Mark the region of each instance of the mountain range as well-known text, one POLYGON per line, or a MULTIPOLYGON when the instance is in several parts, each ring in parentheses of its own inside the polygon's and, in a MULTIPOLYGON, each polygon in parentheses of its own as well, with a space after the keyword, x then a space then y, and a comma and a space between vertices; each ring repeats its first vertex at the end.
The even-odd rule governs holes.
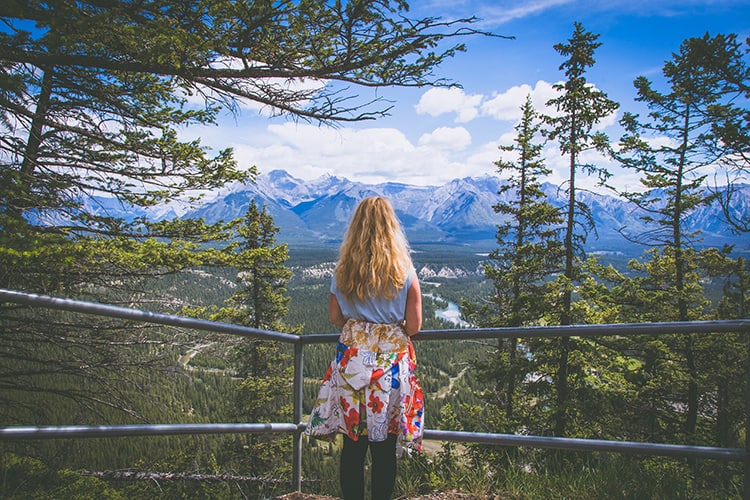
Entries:
MULTIPOLYGON (((153 220, 174 217, 204 218, 209 223, 243 216, 251 200, 266 208, 280 230, 277 240, 292 247, 339 245, 355 206, 364 197, 375 195, 387 197, 393 205, 413 248, 429 245, 462 246, 477 251, 486 251, 496 247, 495 232, 502 217, 494 212, 492 206, 511 197, 513 193, 497 194, 505 181, 497 176, 489 175, 456 179, 440 186, 419 186, 397 183, 368 184, 328 175, 310 181, 299 179, 282 170, 275 170, 258 176, 255 182, 233 184, 211 194, 197 206, 187 210, 176 205, 165 205, 152 210, 146 215, 153 220)), ((623 228, 633 234, 641 234, 647 230, 636 207, 622 198, 607 194, 579 191, 579 200, 589 206, 596 230, 588 234, 586 248, 592 252, 642 252, 644 248, 629 242, 619 231, 623 228)), ((710 246, 734 245, 739 252, 750 252, 750 237, 746 234, 735 234, 725 221, 720 204, 714 203, 694 210, 686 221, 689 231, 700 230, 701 245, 710 246)), ((750 216, 750 184, 740 185, 733 199, 733 208, 747 220, 750 216)), ((561 207, 565 202, 565 194, 557 185, 543 184, 542 188, 551 204, 561 207)))

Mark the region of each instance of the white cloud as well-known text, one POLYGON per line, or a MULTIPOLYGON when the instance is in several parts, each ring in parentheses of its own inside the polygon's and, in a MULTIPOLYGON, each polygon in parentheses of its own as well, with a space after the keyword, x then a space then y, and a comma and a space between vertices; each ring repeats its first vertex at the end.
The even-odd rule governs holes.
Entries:
MULTIPOLYGON (((500 94, 496 94, 490 99, 482 103, 481 108, 482 115, 491 117, 497 120, 517 123, 521 118, 521 107, 525 101, 527 96, 531 96, 532 104, 538 113, 549 116, 558 116, 559 112, 555 108, 545 105, 550 100, 559 96, 559 92, 553 88, 553 84, 539 79, 533 89, 528 83, 512 87, 500 94)), ((596 122, 594 131, 603 131, 609 127, 617 124, 619 113, 616 111, 596 122)))
MULTIPOLYGON (((497 156, 496 145, 491 155, 478 155, 471 145, 471 134, 464 127, 441 127, 420 137, 415 145, 399 129, 382 127, 361 129, 320 127, 308 124, 285 123, 268 125, 263 131, 243 132, 241 137, 235 136, 231 138, 236 158, 242 167, 255 165, 262 173, 281 168, 302 179, 312 179, 328 174, 368 183, 397 182, 418 185, 439 185, 459 177, 482 175, 493 171, 492 155, 497 156)), ((231 140, 225 135, 224 141, 231 140)))
POLYGON ((603 131, 607 128, 614 125, 618 124, 619 114, 616 109, 614 112, 600 120, 597 123, 595 127, 595 131, 603 131))
POLYGON ((455 122, 464 123, 473 120, 478 114, 478 107, 482 99, 482 94, 466 94, 462 89, 453 87, 451 88, 433 88, 424 93, 421 97, 415 108, 418 114, 428 114, 432 116, 437 116, 447 113, 457 113, 455 122))
POLYGON ((458 151, 465 150, 471 143, 471 134, 463 127, 441 127, 421 136, 418 143, 421 146, 443 150, 458 151))
POLYGON ((512 87, 500 94, 493 95, 493 98, 486 101, 481 105, 481 110, 483 115, 489 116, 498 120, 518 122, 521 117, 521 107, 525 101, 527 95, 531 95, 532 103, 535 109, 541 113, 550 115, 554 114, 554 109, 546 107, 546 102, 558 95, 557 91, 553 89, 553 84, 540 80, 536 84, 533 88, 528 84, 524 84, 512 87))
POLYGON ((488 142, 473 150, 470 155, 467 155, 466 162, 472 166, 473 173, 470 175, 475 175, 492 174, 496 172, 496 168, 494 164, 501 156, 501 152, 498 147, 502 143, 498 141, 499 142, 488 142))
POLYGON ((495 25, 503 24, 513 20, 523 18, 540 13, 548 9, 575 2, 575 0, 537 0, 533 1, 524 0, 513 2, 510 6, 507 1, 499 5, 494 3, 490 6, 484 5, 479 16, 487 23, 495 25))
MULTIPOLYGON (((513 144, 516 134, 512 127, 520 117, 520 105, 529 92, 536 106, 554 96, 552 84, 540 80, 535 85, 523 84, 511 88, 482 103, 480 95, 468 96, 459 89, 440 89, 430 97, 428 92, 422 96, 422 112, 438 113, 440 104, 444 113, 472 109, 497 120, 495 139, 484 137, 481 143, 474 144, 474 139, 487 131, 487 122, 471 126, 440 126, 419 133, 426 120, 417 119, 411 126, 405 121, 396 127, 379 127, 363 123, 339 128, 303 123, 268 121, 258 117, 244 119, 233 126, 207 127, 198 131, 206 144, 218 148, 233 147, 237 161, 243 169, 255 164, 262 173, 281 168, 302 179, 312 179, 328 174, 368 183, 399 182, 417 185, 439 185, 456 178, 497 173, 493 163, 504 155, 497 146, 513 144), (441 95, 447 99, 431 100, 441 95)), ((549 180, 558 184, 567 178, 567 160, 561 157, 556 145, 546 147, 547 164, 556 171, 549 180)), ((581 179, 582 184, 590 185, 591 179, 581 179)))
POLYGON ((402 132, 394 128, 368 128, 364 129, 319 127, 307 124, 286 123, 279 125, 269 125, 260 146, 258 133, 234 145, 236 155, 242 164, 255 164, 263 173, 280 167, 303 179, 311 179, 326 174, 340 176, 363 182, 383 182, 390 181, 423 184, 435 184, 431 173, 445 163, 445 153, 434 147, 420 147, 413 145, 402 132))

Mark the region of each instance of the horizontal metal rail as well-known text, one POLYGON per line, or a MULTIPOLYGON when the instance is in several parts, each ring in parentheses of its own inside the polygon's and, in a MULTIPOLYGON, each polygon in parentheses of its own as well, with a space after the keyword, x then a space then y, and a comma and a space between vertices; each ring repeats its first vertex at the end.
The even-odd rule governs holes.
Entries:
MULTIPOLYGON (((450 340, 520 338, 582 337, 650 335, 700 333, 722 333, 750 331, 750 319, 733 320, 680 322, 648 323, 630 323, 552 326, 506 327, 440 330, 424 330, 411 338, 415 341, 428 340, 450 340)), ((301 341, 306 344, 334 342, 340 336, 337 334, 309 334, 301 336, 301 341)))
MULTIPOLYGON (((722 333, 750 331, 750 319, 733 320, 653 323, 634 323, 555 326, 508 327, 444 330, 423 330, 411 339, 416 340, 459 340, 483 338, 495 338, 595 336, 628 336, 646 334, 722 333)), ((67 299, 4 289, 0 289, 0 300, 39 307, 126 319, 191 329, 274 340, 295 344, 299 343, 306 344, 335 342, 339 335, 335 333, 297 335, 199 319, 71 299, 67 299)))
MULTIPOLYGON (((649 455, 687 457, 731 461, 741 461, 748 457, 744 449, 621 441, 532 436, 522 435, 435 430, 425 429, 424 440, 473 443, 519 447, 561 449, 565 450, 611 452, 649 455)), ((304 431, 306 424, 303 422, 296 425, 291 423, 242 423, 174 424, 146 424, 86 426, 17 426, 0 428, 0 440, 95 438, 219 434, 230 434, 291 433, 304 431)))
POLYGON ((685 457, 734 461, 742 461, 748 458, 747 452, 740 448, 727 448, 623 441, 602 440, 574 438, 549 437, 508 434, 482 433, 453 431, 433 430, 425 429, 423 439, 440 441, 478 443, 504 446, 555 449, 574 451, 589 451, 610 452, 659 456, 685 457))
POLYGON ((273 340, 296 344, 301 338, 297 335, 259 329, 224 323, 134 309, 124 307, 78 300, 53 297, 4 289, 0 289, 0 301, 4 301, 39 307, 97 315, 191 329, 273 340))
MULTIPOLYGON (((294 418, 301 421, 302 347, 308 344, 336 342, 339 334, 320 334, 296 335, 103 304, 0 289, 0 301, 98 315, 212 332, 287 342, 295 345, 294 418)), ((745 498, 750 498, 750 442, 745 449, 621 441, 450 431, 424 429, 424 440, 477 443, 504 446, 559 449, 573 451, 594 451, 709 459, 745 462, 745 498)), ((488 328, 480 329, 426 330, 412 338, 419 341, 436 340, 495 339, 503 338, 620 336, 703 333, 750 333, 750 319, 739 320, 686 322, 488 328)), ((301 435, 306 423, 241 424, 168 424, 93 426, 0 427, 0 440, 111 437, 152 436, 188 434, 262 433, 293 433, 295 437, 293 473, 293 484, 299 492, 301 488, 301 435)), ((750 436, 750 419, 745 424, 750 436)), ((745 404, 750 408, 750 394, 745 404)))
POLYGON ((7 440, 36 439, 117 437, 186 435, 209 434, 254 433, 292 433, 297 431, 300 426, 290 423, 211 423, 207 424, 146 424, 89 426, 85 425, 71 426, 44 426, 40 427, 26 426, 0 427, 0 439, 7 440))

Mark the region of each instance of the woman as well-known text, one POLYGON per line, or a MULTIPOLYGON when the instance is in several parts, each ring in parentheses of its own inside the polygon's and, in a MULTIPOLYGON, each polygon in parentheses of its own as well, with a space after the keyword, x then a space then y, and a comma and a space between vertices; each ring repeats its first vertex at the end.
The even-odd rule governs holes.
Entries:
POLYGON ((340 470, 342 492, 346 500, 364 498, 364 460, 369 447, 372 461, 372 500, 390 499, 395 483, 397 446, 411 450, 421 450, 423 407, 422 389, 414 373, 416 362, 410 337, 420 331, 422 323, 421 290, 409 253, 409 246, 401 226, 389 201, 381 197, 364 198, 357 207, 343 241, 331 285, 329 299, 329 321, 342 329, 335 358, 326 372, 306 430, 307 435, 331 439, 340 433, 344 436, 340 470))

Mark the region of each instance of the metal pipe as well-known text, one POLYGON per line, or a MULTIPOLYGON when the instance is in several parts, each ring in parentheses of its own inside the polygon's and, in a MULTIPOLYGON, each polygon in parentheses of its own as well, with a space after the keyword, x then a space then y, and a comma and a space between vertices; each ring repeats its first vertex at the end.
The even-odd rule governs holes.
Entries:
POLYGON ((750 331, 750 319, 735 320, 680 322, 648 323, 596 324, 548 326, 509 327, 495 328, 436 330, 425 330, 414 336, 412 340, 451 340, 477 338, 526 338, 530 337, 539 338, 557 337, 622 336, 653 334, 717 333, 750 331))
MULTIPOLYGON (((580 336, 624 336, 644 334, 697 333, 720 333, 750 331, 750 319, 685 322, 608 324, 600 325, 573 325, 488 328, 444 330, 425 330, 414 336, 412 340, 456 340, 484 338, 553 337, 580 336)), ((235 325, 109 305, 9 290, 0 288, 0 300, 55 309, 127 319, 214 332, 223 333, 282 341, 292 343, 323 343, 335 341, 339 334, 320 334, 296 335, 235 325)))
MULTIPOLYGON (((411 338, 415 341, 480 339, 572 337, 652 335, 667 334, 708 333, 721 333, 750 331, 750 319, 741 319, 737 320, 703 321, 652 323, 634 323, 582 325, 542 326, 484 328, 457 329, 445 330, 424 330, 411 338)), ((306 344, 334 342, 340 334, 308 334, 301 337, 301 342, 306 344)))
POLYGON ((43 295, 0 289, 0 300, 22 304, 118 318, 206 331, 294 343, 299 342, 300 337, 296 335, 258 329, 230 324, 134 309, 123 307, 77 300, 59 298, 43 295))
POLYGON ((126 437, 137 436, 163 436, 170 435, 203 434, 256 433, 281 433, 296 432, 298 426, 291 423, 212 423, 207 424, 142 424, 120 425, 78 426, 46 426, 42 427, 22 426, 0 427, 0 440, 41 439, 70 438, 126 437))
POLYGON ((740 461, 747 460, 749 454, 743 449, 666 444, 623 441, 615 441, 588 439, 533 436, 434 430, 425 429, 424 434, 424 439, 430 440, 501 445, 519 447, 562 449, 574 451, 597 451, 651 455, 686 457, 734 461, 740 461))

